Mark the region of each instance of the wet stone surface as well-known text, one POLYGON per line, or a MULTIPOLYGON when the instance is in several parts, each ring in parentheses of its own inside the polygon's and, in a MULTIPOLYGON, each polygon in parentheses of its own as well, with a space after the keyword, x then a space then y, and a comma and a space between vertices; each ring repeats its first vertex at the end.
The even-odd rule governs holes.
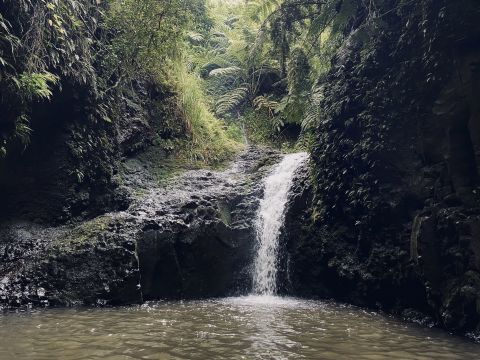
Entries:
POLYGON ((141 172, 124 179, 125 188, 131 197, 131 205, 127 211, 106 214, 86 222, 56 227, 46 227, 29 222, 11 221, 0 226, 0 303, 5 307, 28 305, 111 305, 140 302, 153 299, 201 298, 242 293, 250 288, 250 266, 253 254, 252 222, 262 191, 262 178, 279 159, 279 154, 267 149, 252 147, 243 152, 227 169, 221 171, 203 170, 191 170, 172 178, 168 185, 162 186, 148 178, 141 179, 141 172), (143 190, 135 192, 140 179, 143 190))

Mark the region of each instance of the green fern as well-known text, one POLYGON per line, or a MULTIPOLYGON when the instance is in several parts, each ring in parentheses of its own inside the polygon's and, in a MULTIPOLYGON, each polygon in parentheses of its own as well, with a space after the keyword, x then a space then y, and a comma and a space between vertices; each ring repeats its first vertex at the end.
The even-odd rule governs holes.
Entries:
POLYGON ((191 31, 189 32, 187 32, 187 38, 190 42, 194 44, 197 43, 201 43, 205 41, 205 37, 201 34, 197 32, 191 31))
POLYGON ((239 107, 240 105, 248 99, 249 92, 249 88, 247 84, 242 84, 244 85, 229 91, 223 95, 219 98, 216 104, 216 114, 219 116, 223 116, 239 107))
POLYGON ((303 95, 310 90, 310 72, 311 68, 309 62, 309 60, 302 47, 297 47, 292 50, 288 64, 288 70, 287 74, 289 93, 291 95, 303 95))
POLYGON ((272 98, 272 96, 257 96, 253 101, 254 106, 256 110, 262 111, 266 111, 268 115, 268 117, 272 118, 276 115, 278 114, 279 110, 280 103, 272 98))
POLYGON ((235 78, 241 76, 243 76, 243 69, 237 66, 229 66, 231 67, 222 68, 218 68, 211 71, 210 70, 209 76, 212 77, 224 77, 235 78))
POLYGON ((252 19, 256 21, 262 21, 279 8, 284 1, 280 0, 247 0, 247 13, 250 17, 252 19))
POLYGON ((23 114, 18 117, 15 124, 15 137, 19 139, 22 144, 26 147, 30 142, 30 137, 32 130, 29 126, 29 119, 27 115, 23 114))
POLYGON ((59 80, 57 76, 49 72, 42 73, 27 73, 21 74, 19 79, 13 78, 20 91, 24 94, 25 98, 31 100, 36 98, 43 99, 50 99, 53 93, 52 94, 51 86, 57 84, 59 80))
POLYGON ((310 101, 307 107, 304 118, 302 122, 302 129, 305 131, 309 130, 313 130, 319 122, 321 117, 321 103, 324 97, 323 86, 317 86, 313 88, 310 98, 310 101))

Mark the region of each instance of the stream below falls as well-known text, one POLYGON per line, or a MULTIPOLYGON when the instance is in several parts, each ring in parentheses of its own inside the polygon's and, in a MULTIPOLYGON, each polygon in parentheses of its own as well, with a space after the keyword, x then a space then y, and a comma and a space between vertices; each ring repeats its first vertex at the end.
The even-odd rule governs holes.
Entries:
POLYGON ((373 312, 339 304, 268 296, 250 296, 244 297, 201 301, 148 303, 141 306, 106 309, 65 309, 39 310, 7 315, 0 317, 0 359, 75 360, 171 359, 211 360, 216 359, 360 359, 457 359, 467 360, 480 358, 480 346, 461 338, 452 336, 442 331, 409 324, 373 312))

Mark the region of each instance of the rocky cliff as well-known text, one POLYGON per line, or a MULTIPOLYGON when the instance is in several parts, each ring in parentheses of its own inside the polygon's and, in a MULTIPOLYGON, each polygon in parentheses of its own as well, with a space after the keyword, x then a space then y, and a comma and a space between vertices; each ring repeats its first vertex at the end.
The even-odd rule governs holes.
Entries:
POLYGON ((411 318, 422 319, 457 332, 480 331, 480 195, 479 180, 480 158, 480 115, 478 99, 480 95, 480 7, 476 1, 422 1, 415 2, 383 1, 378 10, 382 15, 373 20, 367 13, 357 14, 357 26, 333 61, 331 71, 322 83, 321 118, 317 128, 312 163, 312 187, 305 187, 291 203, 298 211, 290 211, 286 232, 290 278, 291 292, 305 296, 328 296, 362 305, 377 307, 411 318), (310 216, 315 220, 312 226, 305 226, 310 216))
POLYGON ((137 82, 134 89, 118 100, 116 118, 111 123, 99 118, 94 109, 96 100, 90 88, 80 86, 65 79, 60 90, 56 91, 51 101, 42 101, 34 104, 30 124, 32 130, 28 146, 18 144, 11 148, 7 156, 0 158, 0 195, 2 202, 0 209, 0 219, 21 218, 47 224, 59 224, 94 217, 111 210, 124 210, 129 205, 129 198, 121 188, 121 176, 122 160, 130 158, 156 144, 158 160, 165 159, 168 154, 168 142, 183 137, 182 122, 172 115, 172 94, 147 80, 137 82))
POLYGON ((4 307, 27 305, 94 305, 139 303, 145 300, 213 297, 244 293, 251 288, 250 268, 254 249, 253 219, 262 190, 261 180, 272 164, 278 160, 278 153, 259 148, 249 148, 228 168, 222 171, 204 170, 190 170, 159 185, 156 175, 158 158, 132 158, 121 173, 122 185, 131 197, 128 210, 104 214, 91 220, 54 227, 17 219, 3 222, 0 227, 0 302, 4 307))

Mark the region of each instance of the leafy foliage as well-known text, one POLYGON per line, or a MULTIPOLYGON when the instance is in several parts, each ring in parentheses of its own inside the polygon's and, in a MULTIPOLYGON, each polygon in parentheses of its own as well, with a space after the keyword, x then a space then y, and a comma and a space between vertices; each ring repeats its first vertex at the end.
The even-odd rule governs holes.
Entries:
POLYGON ((216 102, 216 113, 219 115, 224 115, 235 110, 247 99, 249 92, 249 88, 247 84, 242 84, 242 85, 231 90, 222 95, 216 102))
POLYGON ((44 101, 51 98, 55 87, 61 78, 67 78, 76 83, 89 86, 94 84, 96 76, 93 67, 93 54, 95 50, 95 32, 98 26, 98 20, 101 14, 98 6, 92 2, 83 0, 3 0, 0 4, 0 83, 2 90, 0 105, 3 113, 0 123, 0 153, 6 154, 8 144, 17 140, 26 143, 30 132, 28 125, 30 104, 35 101, 44 101))
POLYGON ((312 87, 316 80, 329 69, 330 60, 352 28, 355 16, 373 17, 377 8, 352 0, 250 0, 244 1, 191 0, 107 0, 3 0, 0 4, 0 82, 3 90, 0 105, 4 113, 0 126, 0 153, 5 154, 8 144, 18 141, 26 142, 31 131, 28 125, 32 104, 48 101, 66 84, 83 87, 88 94, 91 120, 102 119, 109 122, 117 116, 119 106, 132 92, 138 82, 146 79, 174 92, 185 116, 179 117, 191 137, 202 118, 211 119, 212 113, 226 121, 228 126, 236 122, 238 127, 248 113, 251 118, 253 113, 270 128, 269 140, 276 141, 288 124, 303 124, 304 131, 311 129, 317 115, 314 108, 317 86, 312 87), (188 82, 195 90, 185 94, 188 82), (195 96, 195 101, 188 100, 189 95, 195 96), (186 68, 180 71, 179 64, 186 68))
MULTIPOLYGON (((314 109, 311 98, 316 96, 315 80, 319 78, 329 70, 331 58, 339 48, 350 30, 352 20, 361 7, 356 0, 328 0, 324 1, 296 0, 249 0, 245 2, 220 3, 212 0, 211 4, 215 25, 210 31, 199 34, 190 34, 188 38, 191 47, 190 56, 193 71, 197 71, 204 80, 206 92, 213 98, 212 107, 218 116, 231 120, 240 119, 248 113, 251 122, 252 114, 256 113, 261 121, 267 121, 271 133, 266 137, 275 142, 287 124, 303 124, 304 131, 309 131, 313 128, 314 109)), ((254 127, 249 132, 255 132, 254 127)))
POLYGON ((108 15, 105 20, 106 27, 113 36, 111 41, 108 45, 108 50, 105 54, 109 62, 110 70, 122 74, 120 81, 130 81, 140 73, 147 74, 155 74, 164 78, 169 68, 165 67, 169 60, 178 57, 181 52, 181 40, 191 15, 188 11, 188 1, 182 0, 161 1, 145 0, 111 0, 108 15))
POLYGON ((110 122, 122 115, 122 104, 127 102, 129 107, 143 107, 146 95, 133 95, 140 82, 148 81, 169 91, 174 91, 178 106, 187 108, 179 110, 189 116, 182 116, 177 120, 187 122, 185 136, 191 136, 200 122, 192 120, 194 111, 205 114, 204 97, 200 98, 197 91, 195 102, 182 101, 190 90, 181 86, 182 71, 178 67, 179 63, 188 67, 183 61, 186 36, 190 41, 204 42, 204 34, 212 29, 212 21, 208 15, 205 0, 134 0, 0 0, 0 84, 2 91, 0 98, 0 107, 2 114, 0 121, 0 155, 6 155, 7 149, 20 142, 27 146, 32 129, 29 124, 33 106, 50 100, 61 92, 63 87, 75 88, 89 103, 84 115, 91 124, 86 126, 92 128, 98 119, 110 122))
POLYGON ((42 73, 21 74, 19 78, 20 79, 14 78, 13 79, 19 90, 25 98, 25 99, 32 100, 36 98, 43 99, 50 99, 53 94, 50 86, 57 84, 58 80, 57 76, 47 71, 42 73))

